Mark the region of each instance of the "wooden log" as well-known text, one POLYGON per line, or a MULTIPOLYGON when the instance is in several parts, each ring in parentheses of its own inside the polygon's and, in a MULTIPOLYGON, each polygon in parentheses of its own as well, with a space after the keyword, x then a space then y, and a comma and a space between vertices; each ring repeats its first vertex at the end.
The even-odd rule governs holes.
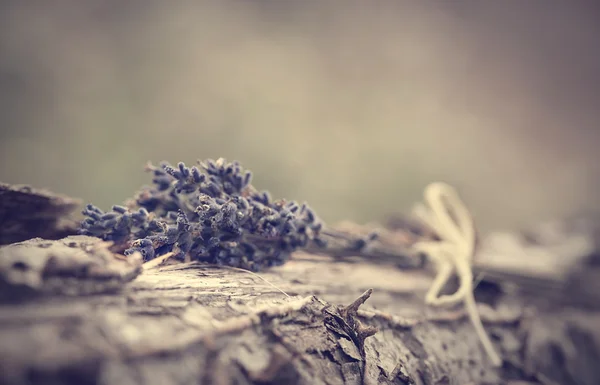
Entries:
POLYGON ((392 269, 379 265, 348 263, 309 254, 299 254, 287 264, 257 276, 244 271, 195 263, 164 266, 146 271, 118 293, 87 295, 77 293, 36 297, 0 306, 0 371, 4 384, 266 384, 496 384, 522 381, 553 384, 600 384, 599 359, 600 313, 585 309, 543 308, 536 305, 536 301, 498 293, 493 307, 480 303, 482 318, 506 364, 498 370, 491 367, 462 309, 435 310, 424 308, 423 297, 431 278, 424 272, 392 269), (366 292, 365 303, 353 312, 346 307, 366 292))
MULTIPOLYGON (((352 258, 353 238, 337 237, 343 259, 306 252, 296 253, 288 263, 258 275, 237 269, 192 263, 161 266, 142 271, 140 256, 124 257, 109 251, 109 245, 94 238, 75 236, 58 240, 36 239, 0 247, 0 384, 365 384, 534 384, 600 385, 600 311, 591 286, 598 281, 597 258, 588 258, 573 269, 583 274, 567 276, 568 285, 555 285, 554 274, 537 277, 527 286, 527 273, 511 283, 529 290, 515 290, 503 283, 515 277, 513 265, 506 269, 483 259, 477 269, 489 275, 476 288, 475 294, 482 320, 504 362, 501 368, 492 367, 463 309, 432 309, 424 306, 424 297, 432 278, 419 259, 414 259, 400 246, 411 242, 409 238, 397 241, 393 234, 386 234, 376 243, 353 249, 358 258, 352 258), (547 291, 561 288, 561 295, 550 295, 547 291)), ((0 237, 8 243, 33 237, 60 238, 59 232, 43 233, 44 227, 24 225, 36 218, 36 211, 26 207, 20 212, 13 203, 25 196, 25 207, 41 194, 5 186, 0 202, 4 214, 0 237)), ((41 216, 54 227, 75 205, 69 199, 58 200, 41 198, 51 214, 41 216)), ((345 229, 350 236, 361 229, 345 229)), ((524 258, 542 253, 523 253, 524 258)))

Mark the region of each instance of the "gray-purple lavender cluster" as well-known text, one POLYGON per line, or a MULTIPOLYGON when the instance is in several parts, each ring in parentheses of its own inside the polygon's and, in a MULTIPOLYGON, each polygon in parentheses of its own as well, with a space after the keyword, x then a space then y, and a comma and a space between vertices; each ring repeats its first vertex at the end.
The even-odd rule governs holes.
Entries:
POLYGON ((176 258, 183 260, 186 255, 192 260, 244 268, 256 271, 269 267, 283 264, 294 250, 307 246, 308 242, 324 243, 319 235, 322 225, 312 210, 305 204, 282 200, 273 200, 267 191, 257 191, 251 184, 252 173, 244 170, 236 160, 230 163, 222 158, 200 162, 198 166, 188 167, 181 163, 174 167, 164 161, 158 168, 150 165, 146 168, 153 173, 153 185, 142 189, 127 206, 113 206, 112 210, 106 213, 90 204, 82 211, 86 217, 81 224, 81 233, 98 237, 126 247, 125 254, 140 252, 146 261, 169 252, 174 252, 176 258))

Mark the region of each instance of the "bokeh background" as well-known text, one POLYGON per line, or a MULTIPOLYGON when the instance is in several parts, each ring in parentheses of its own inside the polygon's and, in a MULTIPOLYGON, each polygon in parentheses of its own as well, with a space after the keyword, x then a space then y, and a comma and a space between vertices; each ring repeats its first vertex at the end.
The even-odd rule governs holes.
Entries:
POLYGON ((150 178, 142 169, 147 161, 193 162, 199 158, 236 158, 255 172, 255 186, 271 190, 274 196, 308 201, 327 222, 348 219, 362 222, 380 219, 391 212, 407 212, 429 182, 440 179, 457 185, 483 229, 520 227, 539 220, 598 210, 600 120, 600 13, 593 2, 511 1, 349 1, 184 0, 0 1, 0 180, 48 188, 98 204, 104 209, 129 197, 150 178))

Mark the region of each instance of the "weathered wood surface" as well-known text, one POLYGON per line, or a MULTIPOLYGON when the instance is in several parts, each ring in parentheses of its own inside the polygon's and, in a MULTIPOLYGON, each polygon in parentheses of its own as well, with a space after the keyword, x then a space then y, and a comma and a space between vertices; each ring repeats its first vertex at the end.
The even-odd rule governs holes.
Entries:
MULTIPOLYGON (((511 241, 485 243, 475 270, 486 275, 475 291, 484 323, 505 363, 501 368, 492 368, 462 308, 440 310, 424 307, 424 297, 432 277, 420 258, 403 248, 415 239, 389 233, 365 248, 354 248, 355 238, 341 237, 335 245, 344 259, 299 252, 285 265, 260 274, 265 280, 241 270, 195 264, 170 265, 142 271, 136 255, 126 258, 110 253, 106 242, 79 236, 53 241, 37 239, 0 248, 0 384, 470 384, 539 384, 600 385, 600 307, 598 303, 598 233, 559 230, 563 238, 541 232, 511 241)), ((38 236, 56 239, 73 233, 75 226, 69 217, 77 201, 26 188, 3 185, 0 189, 0 242, 11 243, 38 236)), ((361 233, 362 229, 347 225, 345 231, 361 233)))
POLYGON ((55 241, 39 238, 0 247, 0 302, 9 303, 17 303, 33 297, 60 295, 76 296, 105 293, 118 291, 123 285, 137 277, 142 272, 142 259, 140 254, 133 254, 128 257, 112 253, 109 249, 110 243, 104 242, 97 238, 82 236, 71 236, 55 241))
POLYGON ((292 262, 261 275, 277 288, 244 271, 193 264, 167 266, 146 271, 119 293, 93 296, 46 296, 0 306, 0 373, 5 384, 43 383, 98 384, 361 384, 497 384, 518 381, 554 384, 600 384, 599 359, 600 313, 582 309, 536 307, 536 302, 494 292, 494 308, 481 304, 482 317, 506 363, 502 369, 491 368, 462 309, 433 311, 423 307, 423 297, 431 277, 422 272, 393 269, 385 266, 341 262, 306 254, 298 254, 292 262), (336 314, 338 306, 348 305, 368 289, 373 289, 372 295, 358 311, 358 318, 365 327, 376 327, 378 332, 364 341, 364 354, 360 349, 360 344, 336 314))
POLYGON ((0 182, 0 245, 9 244, 37 237, 48 239, 58 239, 72 234, 76 231, 77 223, 71 215, 81 204, 79 200, 56 194, 46 190, 34 189, 25 185, 12 185, 0 182))

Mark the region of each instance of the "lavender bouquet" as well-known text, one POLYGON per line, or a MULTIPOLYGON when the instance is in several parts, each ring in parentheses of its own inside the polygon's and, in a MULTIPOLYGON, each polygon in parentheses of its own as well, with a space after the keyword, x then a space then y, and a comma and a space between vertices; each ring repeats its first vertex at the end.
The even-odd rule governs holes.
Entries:
POLYGON ((251 184, 252 174, 235 161, 230 163, 222 158, 216 160, 199 161, 197 166, 188 167, 180 162, 175 168, 165 161, 158 167, 149 164, 146 169, 153 174, 152 186, 143 187, 125 206, 113 206, 111 211, 105 212, 93 205, 87 205, 83 211, 85 218, 80 225, 80 234, 95 236, 114 243, 115 247, 121 247, 125 256, 139 251, 146 262, 171 251, 178 260, 193 260, 242 268, 257 271, 284 263, 293 251, 307 246, 309 242, 323 244, 320 234, 322 223, 307 205, 285 200, 273 200, 268 192, 255 189, 251 184))

